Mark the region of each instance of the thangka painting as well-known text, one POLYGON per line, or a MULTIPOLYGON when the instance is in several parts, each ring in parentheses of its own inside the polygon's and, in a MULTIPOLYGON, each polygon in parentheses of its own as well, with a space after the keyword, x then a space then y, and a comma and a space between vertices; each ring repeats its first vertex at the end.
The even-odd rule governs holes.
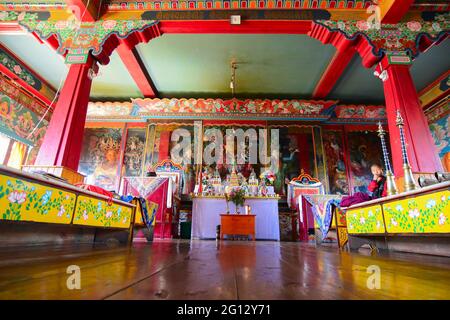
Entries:
POLYGON ((316 174, 315 169, 314 150, 312 134, 312 129, 308 127, 301 128, 297 127, 292 127, 290 128, 280 128, 279 134, 280 138, 280 158, 279 171, 276 175, 274 186, 277 193, 283 195, 287 194, 286 184, 291 180, 299 175, 303 169, 305 173, 315 176, 316 174))
MULTIPOLYGON (((194 139, 195 139, 194 132, 194 125, 184 125, 177 128, 186 130, 190 133, 191 141, 191 164, 180 164, 183 166, 182 177, 180 182, 181 184, 180 188, 182 194, 187 195, 194 191, 195 183, 196 183, 195 178, 195 172, 193 163, 194 139)), ((170 135, 169 157, 172 153, 173 149, 177 143, 177 141, 172 141, 172 137, 173 131, 172 131, 170 135)), ((180 154, 176 155, 182 158, 185 157, 184 150, 180 150, 180 154)), ((189 158, 189 153, 185 155, 189 158)), ((178 141, 179 142, 181 141, 181 137, 178 141)), ((172 157, 170 158, 175 161, 172 157)))
POLYGON ((126 146, 124 156, 124 176, 141 176, 143 169, 143 163, 145 148, 146 131, 145 128, 137 128, 135 129, 130 129, 128 130, 126 146))
POLYGON ((33 146, 27 159, 27 164, 33 164, 47 128, 48 123, 46 119, 41 119, 41 115, 37 114, 11 97, 4 93, 0 92, 0 132, 19 141, 33 146))
POLYGON ((383 166, 383 158, 380 140, 376 132, 348 132, 348 144, 350 160, 350 171, 353 193, 360 192, 368 193, 367 187, 373 177, 370 170, 371 165, 375 163, 383 166))
POLYGON ((346 168, 345 164, 343 142, 343 135, 341 131, 323 131, 323 144, 325 153, 329 182, 330 194, 349 194, 349 190, 346 172, 346 168))
POLYGON ((122 133, 122 129, 104 128, 86 128, 84 134, 82 151, 79 166, 79 172, 86 176, 86 182, 100 187, 109 191, 116 190, 118 163, 119 165, 120 148, 122 133))
POLYGON ((430 124, 430 129, 436 145, 439 155, 443 164, 443 166, 446 171, 450 171, 450 132, 449 134, 450 126, 450 113, 442 118, 430 124))

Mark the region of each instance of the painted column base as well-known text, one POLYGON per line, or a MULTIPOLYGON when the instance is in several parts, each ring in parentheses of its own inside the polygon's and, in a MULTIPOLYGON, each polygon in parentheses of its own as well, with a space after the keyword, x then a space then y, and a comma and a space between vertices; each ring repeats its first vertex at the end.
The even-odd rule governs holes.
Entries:
POLYGON ((85 176, 67 167, 61 166, 55 166, 35 165, 25 165, 21 167, 23 171, 32 173, 38 171, 43 171, 65 179, 68 183, 72 184, 83 183, 85 176))

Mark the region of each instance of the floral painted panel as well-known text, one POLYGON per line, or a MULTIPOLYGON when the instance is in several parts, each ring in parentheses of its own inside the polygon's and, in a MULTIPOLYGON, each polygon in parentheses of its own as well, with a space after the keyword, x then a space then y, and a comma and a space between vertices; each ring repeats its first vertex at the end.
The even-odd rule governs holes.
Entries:
POLYGON ((25 180, 4 175, 0 175, 0 219, 6 220, 23 221, 70 224, 75 206, 76 194, 63 190, 36 183, 32 183, 25 180))
POLYGON ((328 20, 324 21, 320 20, 314 22, 326 27, 327 29, 344 33, 347 39, 353 39, 359 35, 363 35, 369 39, 374 48, 373 49, 374 54, 380 55, 382 51, 391 51, 396 52, 410 50, 415 57, 418 53, 416 42, 420 36, 427 34, 428 38, 432 38, 436 39, 445 34, 445 30, 450 28, 449 13, 436 14, 434 21, 409 21, 396 24, 384 24, 380 27, 374 27, 371 22, 364 20, 355 21, 353 20, 342 21, 328 20))
POLYGON ((450 191, 447 190, 413 198, 397 201, 383 205, 387 231, 390 233, 450 233, 450 191))
POLYGON ((294 114, 307 115, 318 115, 324 108, 329 107, 331 103, 327 102, 323 102, 317 103, 304 100, 271 100, 267 99, 263 100, 258 99, 254 100, 248 99, 244 100, 232 99, 228 100, 216 99, 166 99, 144 99, 138 98, 132 100, 133 104, 139 108, 139 114, 169 113, 210 113, 214 114, 218 113, 233 114, 285 114, 290 115, 294 114))
POLYGON ((73 224, 81 225, 105 227, 124 228, 129 228, 132 215, 132 208, 113 203, 109 204, 107 201, 89 197, 87 196, 79 196, 78 198, 73 224))
POLYGON ((383 220, 382 209, 380 205, 376 205, 372 206, 348 210, 346 214, 348 233, 351 234, 374 234, 385 233, 385 229, 383 220))
POLYGON ((436 121, 430 124, 430 129, 440 156, 441 160, 446 171, 450 171, 450 114, 447 115, 436 121))

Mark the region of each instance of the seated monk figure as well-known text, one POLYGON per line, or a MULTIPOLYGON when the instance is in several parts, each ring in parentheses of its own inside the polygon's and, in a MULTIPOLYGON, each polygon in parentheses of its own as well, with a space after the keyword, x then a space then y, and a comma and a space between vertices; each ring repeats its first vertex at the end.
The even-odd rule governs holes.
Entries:
POLYGON ((379 198, 384 197, 387 195, 386 181, 386 177, 384 176, 382 167, 376 163, 371 166, 371 171, 373 175, 373 180, 369 183, 368 190, 373 194, 370 196, 363 192, 358 192, 353 195, 349 196, 345 196, 341 199, 340 206, 343 207, 347 207, 359 203, 379 198))
POLYGON ((373 193, 372 194, 372 199, 376 199, 378 198, 387 196, 386 179, 386 178, 383 173, 383 170, 381 166, 377 164, 373 164, 371 167, 371 171, 373 175, 373 179, 368 186, 368 190, 373 193))

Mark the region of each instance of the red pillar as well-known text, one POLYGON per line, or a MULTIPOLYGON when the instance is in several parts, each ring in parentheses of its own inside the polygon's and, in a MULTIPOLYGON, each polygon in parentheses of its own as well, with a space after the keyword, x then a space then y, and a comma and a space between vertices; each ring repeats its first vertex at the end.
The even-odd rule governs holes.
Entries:
POLYGON ((97 72, 97 66, 92 56, 90 56, 85 64, 77 64, 71 65, 66 79, 63 86, 45 136, 36 159, 35 165, 56 166, 63 166, 77 171, 81 152, 83 134, 92 80, 88 76, 89 69, 92 68, 97 72))
POLYGON ((405 124, 404 128, 409 160, 413 172, 431 173, 443 170, 442 165, 429 128, 428 123, 422 108, 409 70, 410 65, 390 64, 386 56, 376 68, 379 73, 384 70, 387 76, 383 81, 386 107, 393 166, 396 177, 403 177, 403 167, 399 129, 396 125, 396 114, 397 108, 401 113, 405 124))

